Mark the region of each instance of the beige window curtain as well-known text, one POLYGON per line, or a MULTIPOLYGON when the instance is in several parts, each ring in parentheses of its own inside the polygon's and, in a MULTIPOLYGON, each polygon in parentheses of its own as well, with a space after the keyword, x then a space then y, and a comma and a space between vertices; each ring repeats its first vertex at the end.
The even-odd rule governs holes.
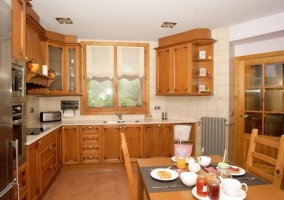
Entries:
POLYGON ((96 77, 103 78, 108 78, 113 79, 114 75, 114 47, 112 46, 87 46, 86 49, 86 56, 87 54, 86 62, 87 78, 91 79, 96 77))

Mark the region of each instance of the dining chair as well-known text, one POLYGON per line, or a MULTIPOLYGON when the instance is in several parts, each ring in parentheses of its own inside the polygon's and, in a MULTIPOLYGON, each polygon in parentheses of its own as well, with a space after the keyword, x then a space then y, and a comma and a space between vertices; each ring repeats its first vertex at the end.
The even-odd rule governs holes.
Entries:
POLYGON ((281 187, 281 182, 283 177, 284 159, 284 135, 281 136, 280 141, 280 142, 267 139, 263 137, 258 136, 258 129, 253 129, 251 133, 251 137, 249 147, 246 163, 245 168, 248 171, 266 180, 271 183, 275 186, 279 188, 281 187), (275 158, 265 154, 259 151, 256 151, 256 146, 258 145, 262 145, 261 150, 264 146, 274 148, 278 150, 277 157, 275 158), (261 164, 257 165, 256 160, 253 159, 257 159, 257 161, 262 161, 261 164), (272 172, 270 174, 269 172, 269 168, 272 168, 272 172))
POLYGON ((123 151, 125 167, 126 167, 128 179, 130 189, 132 200, 138 200, 138 198, 133 175, 132 168, 129 155, 128 149, 124 133, 122 131, 121 133, 121 146, 123 151))

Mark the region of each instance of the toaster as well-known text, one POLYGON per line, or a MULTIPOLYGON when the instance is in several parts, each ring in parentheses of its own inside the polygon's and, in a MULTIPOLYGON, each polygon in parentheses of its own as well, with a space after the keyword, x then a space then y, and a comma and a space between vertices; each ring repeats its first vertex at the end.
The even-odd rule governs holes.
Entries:
POLYGON ((40 112, 40 121, 43 122, 48 122, 61 121, 61 112, 59 111, 52 111, 48 112, 40 112))

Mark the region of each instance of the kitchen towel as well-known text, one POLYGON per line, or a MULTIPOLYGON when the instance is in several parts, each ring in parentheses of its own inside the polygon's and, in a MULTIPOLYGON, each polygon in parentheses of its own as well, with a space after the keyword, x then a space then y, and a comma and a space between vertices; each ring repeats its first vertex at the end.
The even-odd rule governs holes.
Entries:
POLYGON ((188 141, 190 136, 191 126, 192 125, 174 125, 174 140, 188 141))
POLYGON ((63 117, 66 118, 71 118, 75 117, 75 111, 73 110, 64 110, 63 117))

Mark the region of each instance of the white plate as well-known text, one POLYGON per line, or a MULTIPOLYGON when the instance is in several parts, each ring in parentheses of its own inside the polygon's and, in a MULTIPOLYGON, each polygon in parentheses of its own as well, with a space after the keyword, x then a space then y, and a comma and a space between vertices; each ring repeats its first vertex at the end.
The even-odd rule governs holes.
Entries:
MULTIPOLYGON (((186 161, 187 165, 190 161, 193 161, 194 163, 194 159, 191 157, 186 157, 186 161)), ((177 156, 173 156, 172 159, 173 162, 177 162, 176 157, 177 156)))
MULTIPOLYGON (((232 171, 229 172, 234 176, 241 176, 245 174, 246 173, 244 169, 240 168, 239 167, 240 171, 239 173, 232 173, 232 171)), ((218 171, 218 166, 216 168, 218 171)), ((232 164, 232 166, 233 166, 233 165, 232 164)))
MULTIPOLYGON (((230 171, 233 176, 240 176, 245 174, 246 173, 244 169, 240 168, 238 169, 240 169, 239 173, 232 173, 232 171, 230 171)), ((232 166, 234 166, 233 164, 232 166)))
POLYGON ((159 180, 164 181, 168 181, 172 180, 177 179, 179 175, 176 171, 169 169, 162 168, 158 168, 153 170, 152 170, 150 174, 153 178, 159 180), (159 170, 164 170, 169 172, 170 174, 171 172, 171 178, 167 179, 162 179, 158 176, 157 171, 159 170))
MULTIPOLYGON (((230 196, 229 196, 225 193, 224 192, 222 188, 220 188, 220 196, 219 200, 242 200, 246 198, 246 191, 245 193, 242 189, 239 195, 234 197, 230 196)), ((192 193, 197 199, 202 200, 209 200, 209 197, 208 196, 204 197, 201 197, 197 195, 196 190, 196 186, 192 189, 192 193)))

